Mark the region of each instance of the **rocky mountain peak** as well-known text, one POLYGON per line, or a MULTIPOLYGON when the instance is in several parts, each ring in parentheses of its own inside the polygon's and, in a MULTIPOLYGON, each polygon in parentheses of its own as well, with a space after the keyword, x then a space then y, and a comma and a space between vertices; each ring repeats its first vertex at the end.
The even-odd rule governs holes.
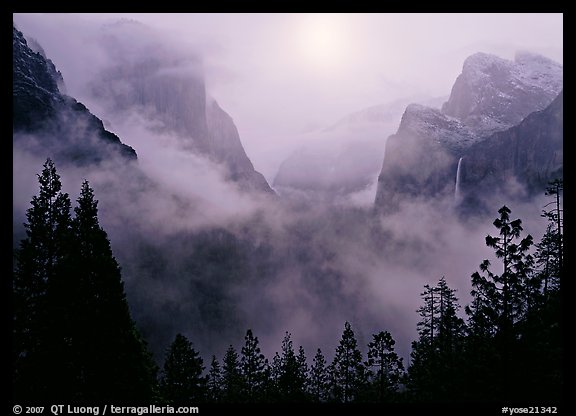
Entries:
POLYGON ((488 53, 478 52, 466 58, 463 64, 462 75, 465 78, 469 85, 481 87, 483 82, 492 77, 497 78, 499 74, 503 79, 506 73, 510 72, 513 62, 488 53))
POLYGON ((122 143, 118 137, 104 128, 102 121, 95 116, 81 103, 61 91, 59 83, 63 85, 62 76, 37 42, 32 42, 36 52, 31 48, 22 33, 13 26, 13 121, 14 143, 26 139, 28 150, 43 155, 50 154, 57 160, 67 163, 84 164, 97 163, 109 158, 118 156, 131 160, 136 159, 136 154, 133 148, 122 143), (32 135, 35 139, 31 140, 32 135))
POLYGON ((13 71, 15 75, 13 82, 14 87, 18 88, 33 87, 41 90, 46 99, 54 99, 60 92, 58 88, 57 81, 52 75, 57 71, 51 69, 55 67, 50 60, 46 59, 43 54, 35 51, 30 47, 22 32, 21 32, 13 25, 13 71))
POLYGON ((561 65, 543 56, 528 52, 522 51, 517 53, 514 61, 505 59, 489 54, 480 52, 472 55, 465 60, 462 72, 456 80, 449 99, 442 107, 442 112, 449 116, 455 117, 482 136, 487 136, 515 125, 532 112, 544 109, 559 93, 562 88, 563 76, 561 65))

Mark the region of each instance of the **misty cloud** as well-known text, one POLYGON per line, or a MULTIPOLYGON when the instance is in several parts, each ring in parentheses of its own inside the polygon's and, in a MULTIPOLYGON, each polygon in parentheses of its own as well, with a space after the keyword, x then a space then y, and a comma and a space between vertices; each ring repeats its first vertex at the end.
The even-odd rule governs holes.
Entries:
MULTIPOLYGON (((363 347, 378 330, 389 330, 397 341, 397 350, 407 359, 411 341, 416 337, 417 309, 421 302, 420 295, 424 284, 436 282, 442 275, 456 289, 463 305, 468 299, 470 275, 482 260, 492 255, 484 243, 485 234, 494 233, 490 218, 470 224, 459 222, 452 209, 452 201, 407 204, 397 215, 384 218, 373 217, 371 208, 331 207, 306 205, 294 207, 256 200, 249 201, 253 209, 242 214, 240 207, 232 212, 207 209, 204 198, 223 203, 234 195, 229 187, 212 185, 211 195, 202 195, 202 187, 184 192, 185 187, 136 186, 138 173, 120 166, 102 166, 88 171, 67 167, 59 169, 65 190, 74 198, 83 177, 90 181, 99 200, 101 223, 109 234, 114 252, 120 262, 132 311, 158 358, 177 331, 186 333, 206 358, 213 353, 222 356, 229 343, 240 346, 246 329, 251 328, 259 337, 268 358, 278 349, 285 331, 291 332, 296 345, 303 345, 308 353, 320 347, 328 357, 332 354, 346 320, 351 322, 363 347), (232 260, 231 264, 222 259, 205 260, 223 250, 232 260), (210 304, 202 305, 202 298, 207 296, 210 304), (223 272, 212 269, 223 266, 223 272)), ((15 166, 29 175, 23 184, 24 175, 17 174, 19 207, 35 192, 31 172, 38 172, 42 162, 18 151, 14 153, 15 166)), ((512 206, 513 215, 534 219, 539 207, 535 204, 521 209, 512 206)), ((159 181, 170 179, 165 172, 155 170, 143 159, 141 168, 159 181)), ((181 175, 191 174, 199 167, 185 163, 177 166, 181 175)), ((525 223, 525 229, 537 235, 544 223, 525 223)), ((175 156, 171 163, 177 160, 179 153, 166 151, 159 159, 175 156)))
MULTIPOLYGON (((92 108, 92 102, 88 100, 87 82, 108 62, 108 52, 95 47, 94 39, 101 35, 103 23, 111 24, 122 18, 143 22, 146 28, 140 32, 153 33, 162 45, 167 43, 189 54, 202 54, 208 88, 225 110, 233 116, 248 154, 257 169, 271 182, 281 161, 300 145, 291 146, 295 135, 310 124, 327 126, 348 114, 361 109, 415 94, 443 96, 449 93, 466 57, 481 50, 510 60, 519 49, 540 53, 562 63, 563 27, 562 14, 473 14, 417 14, 352 14, 337 16, 353 47, 346 60, 349 66, 332 77, 318 76, 311 71, 295 45, 302 22, 314 18, 314 14, 201 14, 91 14, 77 15, 55 14, 14 14, 14 21, 27 35, 40 39, 43 47, 62 72, 72 95, 92 108), (275 156, 283 147, 290 149, 282 159, 275 156)), ((132 36, 137 45, 141 44, 136 36, 132 36)))

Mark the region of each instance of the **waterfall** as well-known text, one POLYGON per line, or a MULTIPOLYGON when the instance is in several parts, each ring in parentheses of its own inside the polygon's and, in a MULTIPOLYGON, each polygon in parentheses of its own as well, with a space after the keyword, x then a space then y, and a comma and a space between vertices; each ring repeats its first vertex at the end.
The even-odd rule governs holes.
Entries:
POLYGON ((458 205, 461 201, 461 192, 460 188, 461 176, 461 166, 463 157, 460 157, 459 161, 458 162, 456 176, 455 186, 454 197, 455 204, 458 205))

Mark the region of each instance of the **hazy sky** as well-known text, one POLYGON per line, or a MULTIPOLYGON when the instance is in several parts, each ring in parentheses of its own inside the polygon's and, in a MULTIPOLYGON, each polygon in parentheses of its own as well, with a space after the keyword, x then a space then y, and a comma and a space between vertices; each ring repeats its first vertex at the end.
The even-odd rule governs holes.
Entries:
POLYGON ((71 95, 82 100, 82 87, 87 71, 82 65, 82 42, 103 23, 125 18, 137 20, 163 32, 174 41, 201 51, 203 55, 208 91, 234 119, 248 155, 270 181, 273 167, 265 162, 277 152, 287 153, 300 144, 298 134, 311 129, 330 125, 347 114, 371 106, 418 94, 424 94, 434 97, 448 95, 466 57, 478 51, 493 53, 511 60, 518 49, 541 53, 559 62, 563 63, 563 15, 526 13, 487 14, 431 13, 385 14, 380 13, 360 14, 253 14, 247 13, 185 14, 125 13, 121 14, 53 14, 35 15, 14 14, 14 21, 26 35, 36 37, 63 74, 71 95))

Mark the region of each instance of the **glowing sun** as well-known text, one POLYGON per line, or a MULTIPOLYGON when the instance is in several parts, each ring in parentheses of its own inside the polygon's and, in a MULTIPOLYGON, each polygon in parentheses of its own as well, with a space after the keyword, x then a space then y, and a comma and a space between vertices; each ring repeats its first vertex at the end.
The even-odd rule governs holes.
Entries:
POLYGON ((335 69, 335 67, 343 63, 346 57, 348 39, 346 31, 347 27, 340 16, 336 14, 307 14, 302 17, 297 30, 297 35, 298 47, 304 59, 309 63, 320 69, 335 69))

